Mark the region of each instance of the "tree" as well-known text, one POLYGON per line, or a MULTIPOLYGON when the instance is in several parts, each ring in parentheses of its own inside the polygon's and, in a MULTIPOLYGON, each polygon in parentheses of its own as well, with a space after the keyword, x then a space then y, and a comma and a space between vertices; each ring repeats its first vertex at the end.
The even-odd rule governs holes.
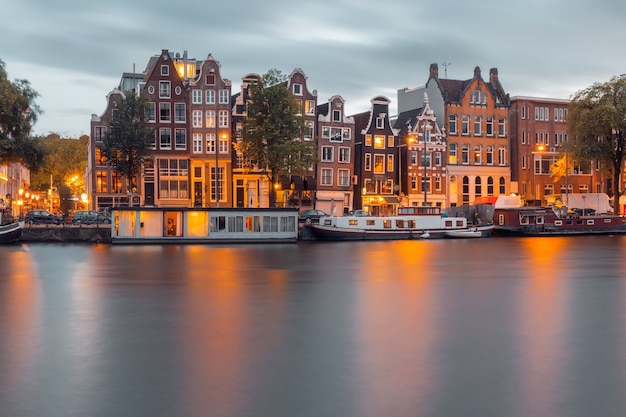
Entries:
POLYGON ((136 187, 135 179, 141 171, 145 158, 151 154, 155 137, 153 128, 147 127, 146 121, 148 102, 146 98, 138 96, 133 92, 127 92, 124 96, 120 96, 115 103, 110 126, 103 138, 102 152, 108 162, 118 174, 126 178, 129 191, 133 183, 136 187))
POLYGON ((81 192, 84 191, 84 184, 82 181, 86 166, 87 158, 88 136, 82 136, 78 139, 68 138, 62 138, 56 134, 51 134, 46 137, 40 137, 38 139, 44 152, 44 158, 41 165, 36 169, 31 172, 31 188, 39 190, 47 190, 52 185, 66 184, 72 177, 78 177, 80 181, 81 192))
POLYGON ((30 87, 28 80, 18 80, 11 82, 6 71, 4 62, 0 59, 0 162, 20 162, 30 168, 36 168, 42 161, 43 153, 37 140, 30 137, 31 129, 41 111, 35 101, 39 94, 30 87))
POLYGON ((247 117, 243 124, 242 139, 239 145, 246 168, 255 168, 263 170, 269 181, 270 206, 274 208, 276 200, 275 190, 273 186, 281 176, 287 174, 304 175, 309 164, 314 159, 315 149, 313 144, 302 140, 304 124, 304 119, 298 115, 301 111, 296 104, 287 87, 287 77, 282 75, 280 71, 273 69, 265 74, 258 83, 251 85, 250 90, 250 100, 247 104, 247 117))
POLYGON ((568 125, 570 134, 574 138, 568 151, 580 163, 595 160, 599 161, 607 166, 612 177, 614 211, 619 214, 619 198, 624 191, 620 181, 623 166, 626 135, 626 78, 614 77, 606 83, 596 83, 591 86, 576 93, 570 102, 568 113, 568 125))

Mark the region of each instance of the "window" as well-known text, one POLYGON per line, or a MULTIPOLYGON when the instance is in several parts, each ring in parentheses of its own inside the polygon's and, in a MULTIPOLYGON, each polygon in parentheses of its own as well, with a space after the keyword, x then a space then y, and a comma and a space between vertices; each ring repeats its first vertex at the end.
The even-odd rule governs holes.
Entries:
POLYGON ((387 155, 387 172, 392 172, 394 171, 393 166, 393 155, 387 155))
POLYGON ((462 135, 469 135, 469 116, 465 115, 463 115, 462 118, 462 129, 461 131, 462 135))
POLYGON ((194 110, 192 113, 192 119, 193 127, 198 128, 198 127, 202 127, 202 111, 200 110, 194 110))
POLYGON ((486 151, 486 164, 489 165, 493 165, 494 163, 494 147, 492 146, 487 146, 486 151))
POLYGON ((194 135, 193 133, 193 153, 201 153, 202 151, 202 135, 200 134, 195 133, 194 135))
POLYGON ((476 177, 475 180, 475 197, 480 197, 482 194, 482 182, 481 177, 476 177))
POLYGON ((314 115, 315 113, 315 101, 311 100, 306 100, 305 103, 305 114, 310 115, 314 115))
POLYGON ((111 175, 111 192, 116 193, 118 193, 122 191, 122 178, 121 174, 116 172, 112 172, 111 175))
POLYGON ((159 192, 161 198, 179 198, 184 199, 188 198, 188 182, 187 178, 188 172, 188 160, 177 160, 159 159, 159 192))
POLYGON ((186 122, 186 114, 185 103, 174 103, 175 117, 175 122, 180 122, 178 123, 186 122))
POLYGON ((338 172, 338 185, 344 187, 346 187, 350 185, 350 171, 347 169, 339 169, 338 172))
POLYGON ((170 122, 171 120, 171 107, 170 103, 164 103, 162 101, 159 105, 160 112, 160 116, 159 120, 162 122, 170 122))
POLYGON ((494 181, 493 177, 489 176, 487 179, 487 195, 494 195, 494 181))
POLYGON ((389 148, 393 148, 395 143, 395 137, 393 135, 389 135, 388 137, 387 135, 387 147, 389 148))
POLYGON ((148 103, 147 116, 147 121, 150 122, 156 122, 156 103, 154 102, 150 102, 148 103))
POLYGON ((294 84, 293 87, 293 94, 296 95, 302 95, 302 85, 300 84, 294 84))
POLYGON ((450 115, 449 118, 449 133, 454 135, 458 134, 457 129, 457 115, 450 115))
POLYGON ((456 143, 452 143, 450 144, 449 145, 449 159, 448 163, 452 164, 456 164, 457 162, 457 145, 456 143))
POLYGON ((175 148, 181 150, 186 149, 186 129, 175 129, 175 148))
POLYGON ((312 140, 314 137, 314 126, 313 122, 309 121, 305 121, 304 124, 304 139, 307 140, 312 140))
POLYGON ((100 193, 102 193, 107 192, 107 176, 106 171, 97 171, 96 174, 96 191, 100 193))
POLYGON ((219 93, 219 103, 222 104, 228 104, 229 102, 229 94, 228 90, 220 90, 219 93))
POLYGON ((499 180, 499 192, 501 195, 505 195, 506 193, 506 186, 505 179, 504 177, 500 177, 499 180))
POLYGON ((500 166, 504 166, 507 165, 506 156, 506 148, 502 147, 498 149, 499 155, 499 160, 498 162, 500 166))
POLYGON ((371 161, 371 154, 367 153, 366 155, 365 153, 364 163, 364 167, 365 171, 370 171, 372 170, 371 161))
POLYGON ((435 190, 440 191, 441 189, 441 178, 439 177, 435 177, 435 190))
POLYGON ((377 149, 384 149, 385 147, 385 137, 381 135, 376 135, 374 138, 374 148, 377 149))
POLYGON ((486 135, 489 136, 494 136, 494 118, 492 117, 487 117, 486 120, 486 135))
POLYGON ((160 148, 163 149, 171 149, 171 129, 169 128, 161 128, 160 131, 160 148))
POLYGON ((526 119, 527 115, 526 114, 526 106, 523 106, 522 104, 521 109, 521 119, 526 119))
POLYGON ((374 174, 384 174, 385 172, 385 155, 375 154, 374 157, 374 174))
POLYGON ((482 164, 482 149, 481 145, 475 145, 474 150, 474 163, 475 165, 479 165, 482 164))
POLYGON ((213 90, 206 90, 205 94, 206 104, 215 104, 215 91, 213 90))
POLYGON ((215 74, 207 74, 205 78, 205 83, 208 85, 215 85, 215 74))
POLYGON ((333 149, 335 149, 331 146, 322 146, 322 153, 321 158, 322 162, 332 162, 333 160, 333 149))
POLYGON ((170 82, 168 81, 160 81, 159 84, 159 98, 171 98, 170 82))
POLYGON ((98 147, 96 148, 95 149, 95 161, 96 165, 103 166, 107 165, 106 164, 106 157, 102 151, 102 149, 98 147))
POLYGON ((501 137, 506 137, 506 118, 499 118, 498 121, 498 136, 501 137))
POLYGON ((431 167, 431 157, 430 153, 424 152, 423 152, 421 156, 421 163, 422 167, 431 167))
POLYGON ((206 118, 205 122, 205 126, 208 128, 215 128, 215 111, 211 110, 207 110, 205 114, 205 118, 206 118))
POLYGON ((220 110, 219 113, 219 127, 223 128, 228 127, 228 116, 229 112, 226 110, 220 110))
POLYGON ((202 104, 202 91, 197 89, 193 89, 195 90, 192 90, 192 104, 202 104))
POLYGON ((376 120, 376 127, 379 129, 383 129, 384 127, 384 115, 379 115, 376 120))
POLYGON ((339 110, 333 110, 332 115, 332 121, 336 122, 340 122, 341 120, 341 111, 339 110))
POLYGON ((333 142, 341 142, 343 141, 342 134, 342 129, 340 128, 330 128, 330 141, 333 142))
POLYGON ((228 153, 229 148, 228 145, 228 139, 227 135, 224 134, 220 136, 219 143, 219 153, 224 154, 228 153))
POLYGON ((106 127, 100 126, 96 126, 94 129, 94 140, 98 141, 102 141, 103 138, 106 132, 106 127))
POLYGON ((411 151, 410 154, 410 165, 415 166, 417 165, 417 151, 411 151))
POLYGON ((372 136, 370 135, 366 135, 365 138, 365 146, 372 146, 372 136))
POLYGON ((464 144, 462 147, 462 153, 461 160, 462 164, 469 164, 469 155, 470 147, 468 144, 464 144))
POLYGON ((522 144, 526 144, 527 142, 527 132, 525 131, 521 131, 521 142, 522 144))
POLYGON ((296 100, 293 100, 295 108, 296 108, 296 113, 299 115, 303 114, 302 113, 302 100, 298 99, 294 99, 296 100))
POLYGON ((322 168, 321 171, 321 183, 322 185, 331 186, 332 184, 332 178, 333 170, 329 168, 322 168))
POLYGON ((215 153, 216 151, 216 137, 214 133, 210 133, 206 135, 206 152, 209 153, 215 153))
POLYGON ((161 65, 161 74, 162 76, 166 76, 169 75, 169 66, 167 65, 161 65))
POLYGON ((475 116, 474 119, 474 135, 477 136, 481 136, 482 134, 481 128, 482 122, 482 118, 479 116, 475 116))
POLYGON ((523 155, 522 158, 522 169, 527 169, 527 160, 526 155, 523 155))
POLYGON ((342 129, 343 135, 343 140, 351 140, 351 129, 349 128, 344 128, 342 129))
POLYGON ((441 166, 441 152, 436 152, 434 153, 435 157, 435 165, 437 166, 441 166))
POLYGON ((339 147, 338 152, 339 150, 338 161, 341 163, 349 163, 350 161, 350 148, 346 147, 339 147))

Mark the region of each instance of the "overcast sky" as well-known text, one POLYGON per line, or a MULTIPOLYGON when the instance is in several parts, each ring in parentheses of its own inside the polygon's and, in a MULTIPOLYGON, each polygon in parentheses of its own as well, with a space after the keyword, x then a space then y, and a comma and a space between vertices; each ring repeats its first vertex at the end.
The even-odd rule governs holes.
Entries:
POLYGON ((273 67, 288 75, 295 68, 301 68, 308 77, 308 89, 318 91, 318 105, 335 95, 344 97, 349 114, 368 110, 373 96, 384 95, 391 99, 394 113, 398 88, 424 86, 431 62, 439 64, 439 76, 444 79, 447 62, 447 78, 470 79, 476 66, 481 67, 483 78, 488 79, 490 68, 498 68, 500 83, 511 96, 528 96, 567 99, 577 91, 626 72, 626 38, 623 27, 626 16, 626 2, 618 0, 385 0, 316 0, 307 2, 295 0, 231 0, 220 2, 213 0, 109 0, 98 2, 80 0, 0 0, 0 59, 4 61, 10 80, 27 79, 40 95, 37 102, 44 112, 34 127, 34 134, 57 133, 68 138, 89 134, 91 114, 101 115, 106 105, 106 95, 118 85, 122 72, 143 71, 150 57, 168 49, 202 61, 210 52, 221 64, 222 77, 232 80, 232 94, 239 91, 242 77, 249 73, 263 74, 273 67))

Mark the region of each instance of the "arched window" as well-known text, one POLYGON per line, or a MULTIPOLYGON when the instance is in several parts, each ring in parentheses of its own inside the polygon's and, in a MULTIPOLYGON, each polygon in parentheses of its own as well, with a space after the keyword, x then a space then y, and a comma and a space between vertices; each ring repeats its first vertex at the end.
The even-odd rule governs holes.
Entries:
POLYGON ((482 194, 482 182, 481 177, 476 177, 475 180, 475 197, 480 197, 482 194))
POLYGON ((465 176, 464 176, 462 180, 462 202, 465 204, 469 204, 469 177, 465 176))
POLYGON ((487 179, 487 195, 494 195, 494 181, 493 177, 489 176, 487 179))
POLYGON ((500 177, 499 182, 499 194, 502 195, 506 195, 506 184, 505 179, 504 177, 500 177))

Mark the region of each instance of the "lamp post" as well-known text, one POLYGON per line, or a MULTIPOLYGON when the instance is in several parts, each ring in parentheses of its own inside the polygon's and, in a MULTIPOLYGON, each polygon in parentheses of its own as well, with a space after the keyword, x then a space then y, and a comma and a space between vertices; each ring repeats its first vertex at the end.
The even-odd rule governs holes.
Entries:
POLYGON ((19 196, 18 203, 19 207, 20 205, 20 220, 22 220, 23 214, 23 202, 22 197, 24 193, 24 191, 21 187, 18 191, 19 196))
MULTIPOLYGON (((409 123, 407 133, 406 142, 398 145, 398 185, 399 189, 398 192, 398 196, 401 202, 402 196, 402 179, 403 175, 402 168, 402 161, 403 157, 402 152, 402 148, 409 146, 415 142, 415 138, 413 134, 411 134, 411 126, 409 123)), ((408 161, 407 163, 407 173, 408 171, 408 161)))

